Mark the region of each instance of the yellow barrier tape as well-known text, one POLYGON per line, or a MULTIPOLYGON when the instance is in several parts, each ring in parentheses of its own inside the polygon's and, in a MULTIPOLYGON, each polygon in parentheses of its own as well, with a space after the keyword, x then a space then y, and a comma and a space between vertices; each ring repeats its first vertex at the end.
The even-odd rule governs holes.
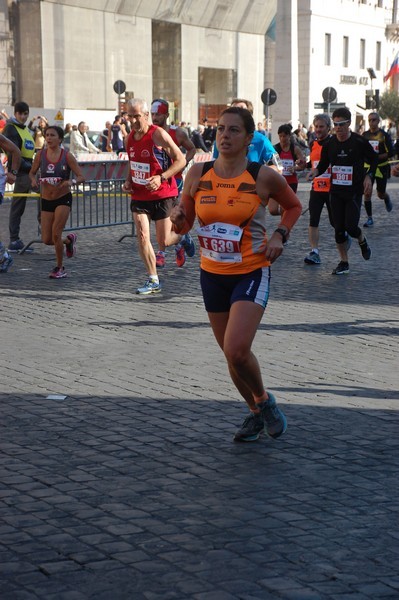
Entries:
MULTIPOLYGON (((37 193, 20 193, 6 192, 5 191, 4 196, 11 197, 15 196, 18 197, 30 197, 39 198, 41 194, 37 193)), ((82 197, 86 194, 82 193, 74 193, 73 191, 73 197, 82 197)), ((89 191, 85 193, 90 193, 90 191, 89 191)), ((130 192, 124 192, 127 194, 130 192)))
POLYGON ((41 195, 37 193, 20 193, 6 192, 5 191, 4 196, 10 196, 10 197, 14 196, 23 197, 38 197, 41 195))

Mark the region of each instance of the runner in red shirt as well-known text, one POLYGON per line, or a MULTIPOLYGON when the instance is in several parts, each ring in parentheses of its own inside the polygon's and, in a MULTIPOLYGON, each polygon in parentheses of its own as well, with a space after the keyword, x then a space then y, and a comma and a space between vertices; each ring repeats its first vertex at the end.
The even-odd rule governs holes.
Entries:
POLYGON ((173 232, 169 215, 178 195, 178 191, 174 176, 182 170, 186 163, 184 156, 169 134, 161 128, 150 124, 148 120, 150 113, 146 101, 141 99, 130 99, 127 104, 127 113, 131 126, 131 132, 128 137, 126 146, 130 168, 124 187, 125 191, 131 192, 131 208, 136 229, 140 255, 148 272, 148 279, 142 287, 138 288, 136 293, 144 295, 161 292, 161 286, 157 273, 155 253, 150 238, 150 221, 154 221, 158 243, 167 246, 176 244, 181 240, 181 236, 173 232))

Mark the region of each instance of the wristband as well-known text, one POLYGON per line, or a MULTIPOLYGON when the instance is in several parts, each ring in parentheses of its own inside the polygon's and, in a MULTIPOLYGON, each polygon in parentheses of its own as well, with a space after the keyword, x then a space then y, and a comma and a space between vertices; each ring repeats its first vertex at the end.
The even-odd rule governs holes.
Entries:
POLYGON ((275 231, 275 233, 279 233, 282 237, 282 241, 284 245, 287 241, 287 238, 288 232, 281 228, 277 228, 275 231))

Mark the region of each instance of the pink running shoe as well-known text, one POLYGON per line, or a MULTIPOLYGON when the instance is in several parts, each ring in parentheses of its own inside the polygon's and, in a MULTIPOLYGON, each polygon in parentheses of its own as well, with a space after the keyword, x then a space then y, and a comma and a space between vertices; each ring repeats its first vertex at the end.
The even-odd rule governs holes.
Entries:
POLYGON ((186 261, 185 249, 184 249, 183 245, 179 244, 175 246, 176 258, 176 263, 178 267, 183 267, 186 261))
POLYGON ((64 278, 67 277, 67 272, 66 272, 64 267, 57 267, 57 266, 50 272, 49 277, 49 278, 56 279, 64 278))
POLYGON ((76 254, 76 246, 77 236, 75 233, 71 233, 67 235, 68 242, 66 245, 66 256, 67 258, 71 258, 75 256, 76 254))
POLYGON ((165 266, 165 254, 162 252, 157 252, 156 255, 156 267, 159 268, 164 268, 165 266))

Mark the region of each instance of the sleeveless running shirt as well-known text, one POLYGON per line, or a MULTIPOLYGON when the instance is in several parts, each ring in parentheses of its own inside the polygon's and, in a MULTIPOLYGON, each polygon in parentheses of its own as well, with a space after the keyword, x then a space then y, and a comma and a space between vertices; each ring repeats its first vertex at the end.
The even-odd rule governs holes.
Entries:
POLYGON ((40 164, 40 182, 45 182, 51 185, 55 185, 64 180, 68 180, 70 176, 71 170, 67 162, 67 157, 68 151, 62 148, 60 156, 57 162, 52 162, 48 160, 46 148, 41 151, 40 164))
MULTIPOLYGON (((312 187, 315 192, 329 192, 331 187, 331 168, 329 167, 327 171, 323 174, 315 178, 313 181, 312 187)), ((328 136, 321 144, 318 140, 314 140, 311 145, 310 152, 310 158, 311 164, 313 169, 317 168, 317 166, 320 160, 323 143, 330 138, 328 136)))
POLYGON ((139 140, 134 140, 134 131, 130 132, 127 142, 127 149, 132 181, 132 189, 131 196, 133 200, 142 201, 153 201, 178 196, 178 191, 174 177, 162 183, 160 187, 154 191, 150 191, 145 188, 148 178, 156 175, 160 175, 170 167, 170 158, 162 148, 154 144, 153 139, 153 135, 158 127, 154 125, 150 125, 148 130, 144 136, 139 140))
POLYGON ((243 274, 271 264, 265 257, 265 252, 267 244, 266 229, 266 209, 256 192, 256 177, 261 165, 257 163, 249 163, 246 171, 237 177, 230 179, 222 179, 215 174, 212 161, 204 164, 203 172, 196 192, 194 197, 196 214, 200 225, 197 231, 201 250, 201 268, 209 272, 219 274, 243 274))
POLYGON ((298 183, 298 178, 295 172, 291 172, 291 169, 295 167, 295 163, 296 159, 294 152, 290 144, 290 148, 286 151, 281 148, 278 152, 280 158, 283 165, 283 169, 282 174, 285 178, 288 184, 298 183))

